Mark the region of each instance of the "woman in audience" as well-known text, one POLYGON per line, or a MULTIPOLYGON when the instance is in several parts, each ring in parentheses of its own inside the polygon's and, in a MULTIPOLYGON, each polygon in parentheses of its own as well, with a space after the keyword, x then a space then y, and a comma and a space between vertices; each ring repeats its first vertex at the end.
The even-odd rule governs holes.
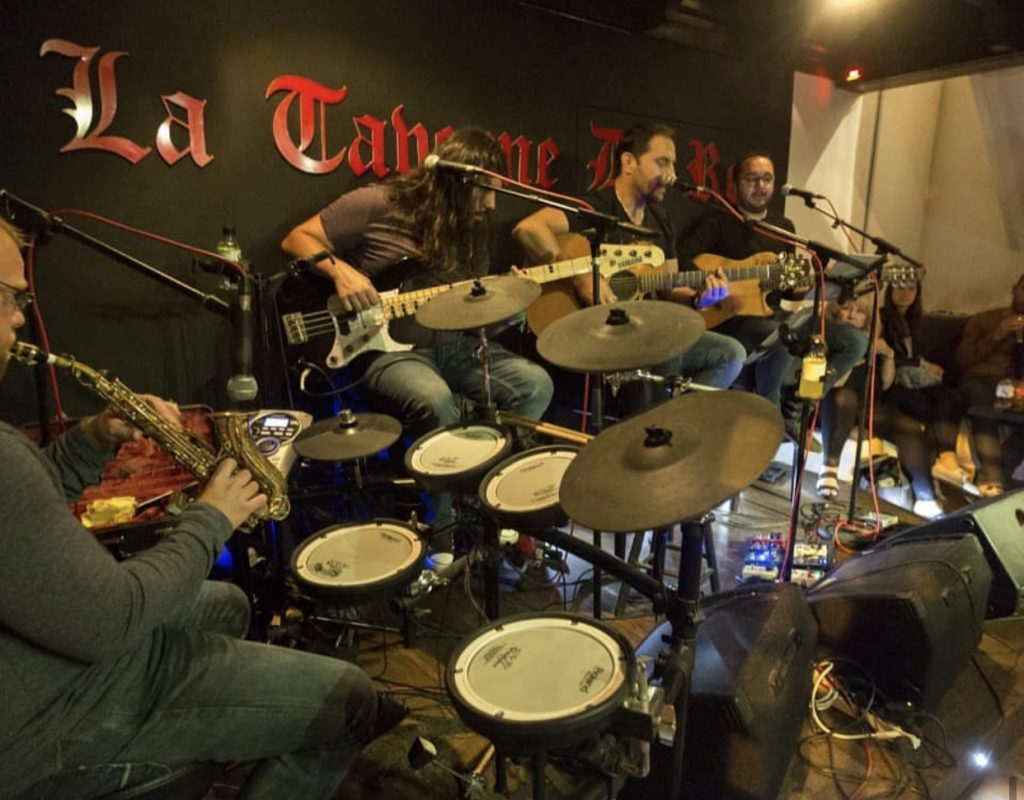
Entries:
MULTIPOLYGON (((933 413, 925 402, 916 397, 906 398, 902 389, 893 394, 901 366, 905 369, 911 365, 912 343, 900 342, 902 356, 898 355, 895 347, 881 334, 876 339, 876 360, 874 428, 876 433, 893 442, 898 447, 900 463, 910 477, 915 498, 913 512, 929 519, 944 513, 936 497, 931 472, 936 452, 936 442, 923 421, 906 409, 917 409, 923 417, 933 413)), ((816 487, 820 497, 834 499, 838 493, 837 470, 842 447, 857 421, 858 400, 864 384, 866 363, 854 368, 845 382, 826 395, 821 404, 823 465, 816 487)), ((836 317, 864 330, 871 311, 855 302, 829 308, 836 317)), ((892 289, 887 292, 887 299, 897 311, 901 303, 906 311, 913 305, 919 293, 915 288, 911 297, 905 291, 892 301, 892 289)), ((903 329, 896 320, 880 324, 880 333, 888 328, 902 338, 903 329)), ((924 361, 926 370, 936 374, 924 361)), ((900 317, 906 321, 905 313, 900 313, 900 317)))
POLYGON ((924 423, 938 454, 938 466, 947 474, 955 475, 962 480, 964 476, 956 458, 956 445, 959 428, 966 410, 959 392, 943 384, 943 368, 923 358, 919 351, 919 329, 922 312, 921 284, 917 281, 904 286, 891 285, 887 288, 884 305, 880 312, 882 336, 894 351, 895 373, 893 385, 885 392, 886 402, 911 417, 924 423))

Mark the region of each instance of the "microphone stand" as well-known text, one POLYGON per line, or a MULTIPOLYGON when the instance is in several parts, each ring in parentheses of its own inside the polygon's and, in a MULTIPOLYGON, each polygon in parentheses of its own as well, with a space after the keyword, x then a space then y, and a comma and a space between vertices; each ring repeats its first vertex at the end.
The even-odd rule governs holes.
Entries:
MULTIPOLYGON (((235 338, 235 367, 239 371, 228 380, 227 393, 231 402, 242 408, 251 407, 258 394, 258 385, 253 374, 254 361, 253 354, 254 312, 262 307, 262 281, 247 263, 241 265, 243 272, 236 276, 233 271, 228 277, 236 283, 237 301, 231 304, 218 296, 201 290, 171 275, 166 272, 66 223, 62 218, 28 202, 4 189, 0 189, 0 200, 9 208, 13 207, 34 216, 41 224, 43 234, 49 238, 55 233, 64 235, 198 302, 208 309, 228 318, 231 323, 235 338)), ((265 318, 259 329, 264 353, 267 349, 266 324, 265 318)))
MULTIPOLYGON (((859 486, 859 472, 861 453, 865 436, 868 403, 875 400, 868 397, 871 388, 870 377, 875 358, 875 345, 880 303, 879 293, 876 285, 874 290, 872 316, 869 329, 868 367, 863 378, 857 411, 858 431, 854 472, 851 488, 847 519, 854 520, 856 513, 856 503, 859 486)), ((888 255, 897 256, 918 269, 924 269, 924 263, 907 255, 897 246, 879 236, 875 236, 843 219, 836 214, 819 207, 811 200, 807 200, 806 205, 833 220, 833 228, 841 227, 863 237, 876 246, 876 256, 863 264, 847 259, 847 263, 851 263, 863 270, 858 279, 862 279, 873 273, 879 273, 888 255)))
POLYGON ((202 291, 141 260, 134 257, 68 224, 60 217, 29 203, 4 189, 0 189, 0 199, 10 207, 11 204, 34 215, 44 223, 45 234, 60 233, 105 255, 180 293, 200 302, 207 308, 229 318, 232 312, 231 305, 218 296, 202 291))
MULTIPOLYGON (((653 236, 655 231, 620 219, 614 215, 583 208, 557 201, 535 193, 516 190, 503 185, 493 185, 477 177, 467 177, 467 182, 478 187, 526 200, 534 204, 553 208, 585 220, 591 227, 582 233, 590 244, 591 260, 592 297, 595 305, 600 303, 600 248, 610 230, 619 229, 636 236, 653 236)), ((603 426, 604 412, 603 387, 598 375, 591 375, 590 391, 591 401, 591 427, 594 434, 599 434, 603 426)), ((595 619, 601 619, 601 600, 602 570, 595 564, 592 570, 593 614, 595 619)), ((592 531, 594 548, 601 550, 601 532, 596 530, 592 531)), ((618 547, 621 540, 615 539, 618 547)))
MULTIPOLYGON (((821 259, 829 258, 846 263, 851 263, 851 256, 822 243, 800 236, 794 232, 757 219, 744 219, 744 223, 747 227, 813 251, 821 259)), ((807 398, 801 398, 801 419, 790 489, 791 497, 795 497, 802 482, 802 468, 806 453, 806 442, 810 425, 811 404, 807 398)), ((820 327, 820 321, 824 313, 824 295, 815 276, 811 321, 808 328, 809 333, 799 334, 790 342, 782 341, 793 355, 803 357, 806 353, 807 342, 820 327)), ((782 572, 779 577, 780 582, 790 581, 797 526, 797 515, 791 512, 788 525, 782 572)), ((735 219, 734 215, 720 206, 711 206, 717 213, 724 213, 735 219)), ((853 265, 859 268, 860 264, 854 260, 853 265)))

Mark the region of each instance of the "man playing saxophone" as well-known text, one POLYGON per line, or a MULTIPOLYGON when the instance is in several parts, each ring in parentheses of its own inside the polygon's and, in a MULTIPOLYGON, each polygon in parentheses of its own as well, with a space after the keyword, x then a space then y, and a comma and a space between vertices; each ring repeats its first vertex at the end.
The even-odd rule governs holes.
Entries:
MULTIPOLYGON (((152 548, 119 563, 68 512, 67 500, 95 480, 116 446, 140 433, 108 410, 88 418, 43 451, 9 425, 0 423, 0 686, 0 798, 93 798, 158 778, 182 765, 198 761, 258 761, 241 795, 247 798, 331 798, 360 749, 373 735, 379 700, 369 678, 353 664, 244 640, 250 611, 244 594, 231 584, 205 580, 215 559, 234 529, 263 508, 268 500, 247 470, 228 457, 215 466, 196 502, 182 513, 174 530, 152 548)), ((0 219, 0 380, 32 296, 27 290, 18 231, 0 219)), ((149 397, 149 402, 169 424, 178 424, 174 405, 149 397)))

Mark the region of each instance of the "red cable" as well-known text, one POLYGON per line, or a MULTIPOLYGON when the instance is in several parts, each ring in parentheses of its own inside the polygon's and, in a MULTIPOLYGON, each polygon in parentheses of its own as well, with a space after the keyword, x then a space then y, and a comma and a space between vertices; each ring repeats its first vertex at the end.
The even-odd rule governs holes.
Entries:
MULTIPOLYGON (((29 237, 26 253, 25 271, 29 290, 35 295, 32 305, 32 312, 40 347, 45 351, 50 352, 50 345, 39 299, 35 292, 34 268, 35 264, 34 258, 36 239, 36 234, 32 233, 29 237)), ((55 423, 61 434, 65 433, 68 428, 61 400, 55 366, 47 364, 47 378, 54 403, 55 423)), ((40 425, 44 426, 49 424, 47 420, 40 420, 40 425)))
MULTIPOLYGON (((478 168, 478 172, 495 179, 504 184, 509 184, 534 192, 571 203, 592 211, 594 210, 593 206, 585 200, 567 195, 562 194, 524 183, 517 180, 501 174, 493 172, 484 168, 478 168)), ((485 185, 479 187, 486 189, 485 185)))
POLYGON ((130 226, 94 213, 77 209, 62 209, 50 213, 57 216, 66 215, 75 215, 101 222, 115 228, 146 238, 195 254, 211 258, 231 266, 242 276, 246 276, 246 270, 241 264, 226 258, 215 252, 192 246, 154 233, 130 226))

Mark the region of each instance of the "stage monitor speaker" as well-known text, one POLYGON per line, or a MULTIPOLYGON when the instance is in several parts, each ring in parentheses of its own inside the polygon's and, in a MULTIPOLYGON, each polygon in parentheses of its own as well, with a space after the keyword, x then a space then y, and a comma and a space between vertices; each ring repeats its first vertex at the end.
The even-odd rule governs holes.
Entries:
POLYGON ((808 591, 808 600, 819 624, 819 656, 848 659, 869 671, 885 701, 932 711, 979 643, 992 574, 977 538, 962 534, 888 541, 886 545, 848 559, 808 591))
POLYGON ((987 618, 996 618, 1024 614, 1024 488, 997 497, 976 503, 921 526, 910 529, 891 538, 887 543, 895 543, 908 538, 931 537, 938 534, 971 533, 978 537, 993 574, 992 590, 987 603, 987 618))
MULTIPOLYGON (((706 616, 698 628, 694 670, 686 727, 682 797, 712 800, 769 800, 776 797, 795 749, 812 687, 813 656, 816 643, 816 625, 801 588, 793 585, 757 584, 711 597, 702 606, 706 616)), ((669 800, 671 749, 660 745, 652 747, 652 774, 647 780, 631 782, 621 797, 649 800, 669 800)), ((655 655, 663 646, 662 637, 668 633, 668 623, 662 624, 638 647, 637 655, 655 655)))

